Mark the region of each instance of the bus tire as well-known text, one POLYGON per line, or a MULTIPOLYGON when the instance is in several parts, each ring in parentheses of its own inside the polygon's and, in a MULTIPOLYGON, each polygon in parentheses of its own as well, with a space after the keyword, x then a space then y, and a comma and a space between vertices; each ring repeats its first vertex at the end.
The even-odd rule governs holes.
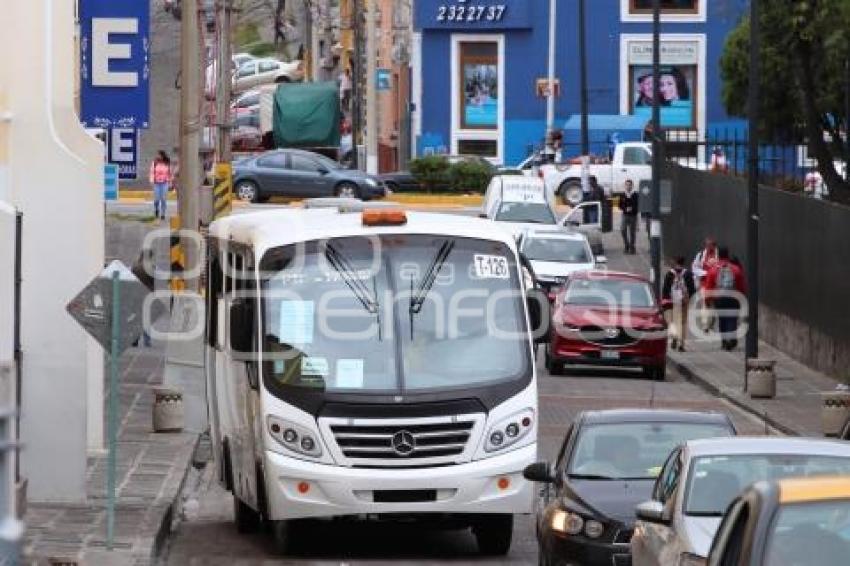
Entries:
POLYGON ((233 497, 234 511, 234 520, 237 530, 241 534, 253 533, 258 530, 261 523, 260 514, 242 501, 234 493, 233 497))
POLYGON ((503 515, 496 515, 484 516, 476 520, 472 528, 479 550, 482 555, 494 556, 503 556, 507 554, 511 546, 513 530, 513 516, 508 514, 503 515))

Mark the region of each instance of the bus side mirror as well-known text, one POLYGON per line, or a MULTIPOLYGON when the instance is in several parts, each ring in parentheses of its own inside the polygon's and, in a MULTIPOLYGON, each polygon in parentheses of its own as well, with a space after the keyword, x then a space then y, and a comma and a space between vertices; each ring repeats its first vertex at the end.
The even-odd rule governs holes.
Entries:
POLYGON ((547 293, 537 288, 533 288, 527 290, 526 299, 530 324, 530 330, 535 343, 544 343, 548 341, 550 330, 550 318, 551 304, 547 293))
POLYGON ((248 298, 243 298, 234 299, 230 308, 230 323, 229 327, 230 341, 229 340, 231 350, 236 353, 249 354, 253 352, 254 309, 253 302, 248 298))

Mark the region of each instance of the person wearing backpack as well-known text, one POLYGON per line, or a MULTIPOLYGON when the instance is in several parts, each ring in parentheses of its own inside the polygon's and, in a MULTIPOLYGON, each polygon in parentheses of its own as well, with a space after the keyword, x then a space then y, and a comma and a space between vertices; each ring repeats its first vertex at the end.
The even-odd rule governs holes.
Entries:
POLYGON ((738 296, 746 294, 746 285, 742 268, 733 262, 730 257, 728 248, 722 247, 718 250, 718 259, 714 266, 709 270, 704 282, 704 289, 707 301, 718 313, 722 347, 725 351, 733 351, 737 346, 737 330, 741 312, 741 304, 738 296))
POLYGON ((662 289, 662 299, 672 303, 672 308, 670 312, 671 349, 676 349, 681 352, 685 352, 685 344, 687 336, 688 309, 691 298, 697 293, 692 272, 685 265, 685 258, 680 256, 675 259, 674 265, 665 276, 662 289))

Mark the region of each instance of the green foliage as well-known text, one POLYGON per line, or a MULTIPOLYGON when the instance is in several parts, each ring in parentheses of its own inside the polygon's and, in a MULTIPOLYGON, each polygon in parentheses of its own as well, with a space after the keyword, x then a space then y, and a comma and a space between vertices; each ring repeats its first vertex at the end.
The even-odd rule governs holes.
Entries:
POLYGON ((449 170, 450 185, 453 190, 460 192, 470 192, 483 193, 491 179, 492 173, 492 168, 485 164, 477 161, 461 161, 452 165, 449 170))
MULTIPOLYGON (((808 141, 810 154, 818 160, 820 172, 830 189, 831 196, 841 201, 850 201, 850 188, 836 172, 832 161, 846 158, 846 147, 839 141, 848 121, 845 99, 847 88, 847 63, 850 58, 850 3, 846 0, 772 0, 759 3, 760 17, 760 118, 759 131, 766 139, 775 140, 801 138, 801 132, 808 141), (824 133, 829 134, 834 142, 823 142, 824 133)), ((749 83, 750 49, 750 22, 746 17, 727 37, 721 60, 721 74, 723 81, 722 100, 730 115, 746 117, 749 83)))
POLYGON ((237 51, 244 49, 247 47, 261 42, 261 38, 257 24, 252 22, 237 25, 234 34, 234 44, 237 51))
POLYGON ((445 187, 448 183, 450 166, 448 161, 444 156, 432 155, 415 159, 410 162, 410 170, 412 174, 421 185, 429 192, 441 186, 445 187))

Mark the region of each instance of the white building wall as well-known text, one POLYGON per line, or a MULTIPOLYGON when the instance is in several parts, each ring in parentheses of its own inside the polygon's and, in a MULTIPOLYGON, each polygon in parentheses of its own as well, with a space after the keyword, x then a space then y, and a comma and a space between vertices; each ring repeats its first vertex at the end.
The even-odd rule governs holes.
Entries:
POLYGON ((104 235, 102 170, 103 152, 100 144, 83 131, 74 110, 74 3, 69 0, 32 0, 24 2, 6 2, 0 24, 0 96, 4 96, 12 119, 8 124, 8 164, 5 183, 0 183, 0 197, 24 213, 23 248, 22 329, 23 369, 21 437, 25 447, 22 456, 22 474, 29 479, 28 498, 38 501, 84 501, 87 446, 87 400, 90 383, 102 384, 103 358, 99 348, 65 312, 65 305, 103 266, 104 235))

